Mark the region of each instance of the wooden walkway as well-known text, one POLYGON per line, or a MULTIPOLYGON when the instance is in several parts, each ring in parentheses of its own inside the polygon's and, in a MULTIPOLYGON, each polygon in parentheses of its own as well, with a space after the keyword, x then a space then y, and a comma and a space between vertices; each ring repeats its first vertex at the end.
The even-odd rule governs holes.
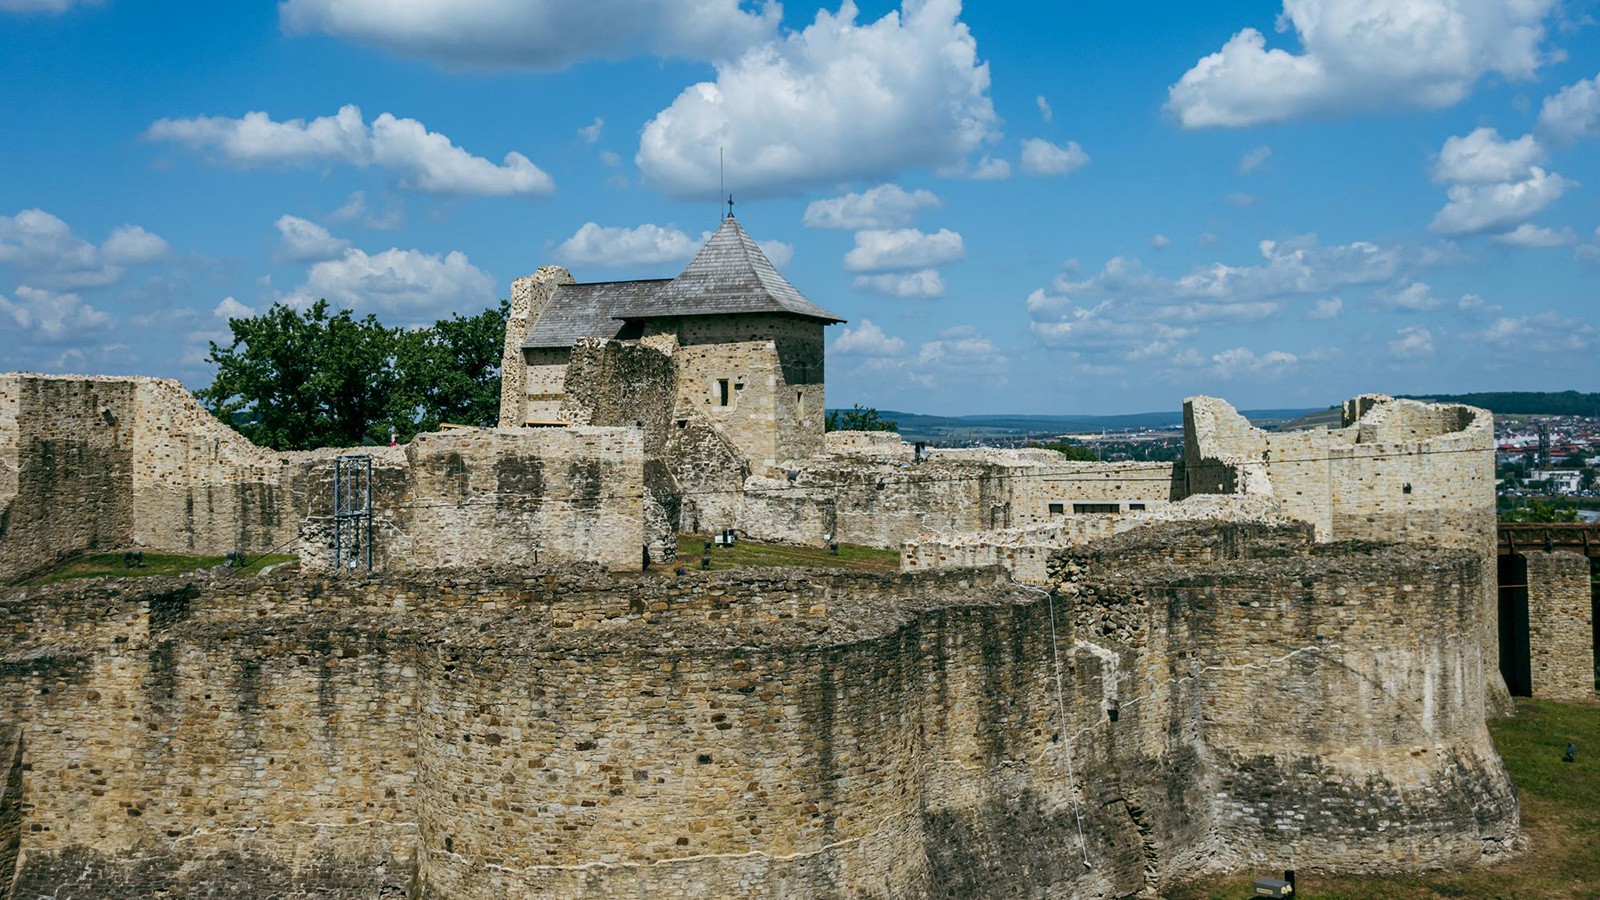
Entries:
POLYGON ((1497 528, 1498 555, 1511 555, 1536 550, 1564 550, 1580 552, 1590 557, 1600 557, 1600 523, 1500 523, 1497 528))

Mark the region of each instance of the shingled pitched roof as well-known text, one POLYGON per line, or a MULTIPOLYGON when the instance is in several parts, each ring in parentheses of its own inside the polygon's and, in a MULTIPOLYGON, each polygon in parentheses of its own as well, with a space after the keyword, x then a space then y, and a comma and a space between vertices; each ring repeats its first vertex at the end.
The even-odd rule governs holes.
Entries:
POLYGON ((616 315, 617 311, 630 306, 669 283, 670 279, 590 283, 564 284, 556 288, 542 313, 526 337, 522 346, 527 349, 571 347, 579 337, 615 338, 624 325, 624 321, 616 315))
POLYGON ((668 317, 747 313, 785 313, 839 324, 846 320, 810 302, 779 274, 762 251, 730 213, 684 271, 674 279, 562 285, 555 290, 545 310, 523 343, 524 348, 570 347, 578 337, 616 337, 626 320, 668 317))

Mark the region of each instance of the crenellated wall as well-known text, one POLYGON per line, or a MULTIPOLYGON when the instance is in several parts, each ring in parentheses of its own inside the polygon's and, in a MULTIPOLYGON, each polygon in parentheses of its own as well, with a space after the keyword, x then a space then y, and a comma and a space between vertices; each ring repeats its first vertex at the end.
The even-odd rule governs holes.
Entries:
POLYGON ((1482 656, 1470 633, 1482 563, 1460 550, 1312 544, 1310 526, 1233 525, 1148 527, 1061 554, 1051 566, 1051 591, 1014 586, 996 569, 893 576, 764 570, 672 577, 616 577, 594 569, 492 570, 381 578, 249 578, 70 584, 8 593, 0 605, 0 632, 23 635, 0 654, 0 707, 21 732, 25 759, 19 875, 27 896, 190 895, 236 897, 768 897, 1132 896, 1198 870, 1263 866, 1335 871, 1406 871, 1491 858, 1517 837, 1517 807, 1483 725, 1482 656))

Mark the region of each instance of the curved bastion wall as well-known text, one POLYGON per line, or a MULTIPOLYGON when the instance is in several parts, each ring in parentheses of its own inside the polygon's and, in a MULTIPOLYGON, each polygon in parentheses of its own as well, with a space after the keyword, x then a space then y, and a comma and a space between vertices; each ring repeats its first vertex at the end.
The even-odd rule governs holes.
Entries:
POLYGON ((1003 896, 1127 896, 1200 869, 1263 865, 1339 871, 1402 871, 1475 862, 1516 839, 1517 807, 1483 724, 1482 656, 1471 630, 1483 565, 1466 552, 1412 547, 1313 544, 1309 526, 1236 525, 1147 527, 1058 554, 1047 591, 1010 584, 997 569, 886 576, 761 571, 674 578, 620 578, 587 568, 396 577, 161 580, 11 590, 0 604, 0 631, 21 635, 0 658, 0 700, 21 737, 23 808, 13 827, 0 815, 0 849, 16 847, 20 896, 201 895, 220 897, 408 897, 1003 896))

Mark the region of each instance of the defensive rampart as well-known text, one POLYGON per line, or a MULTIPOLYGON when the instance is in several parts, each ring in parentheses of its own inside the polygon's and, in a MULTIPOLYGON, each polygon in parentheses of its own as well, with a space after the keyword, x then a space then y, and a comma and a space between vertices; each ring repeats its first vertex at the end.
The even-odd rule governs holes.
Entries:
POLYGON ((1309 527, 1238 525, 1144 528, 1058 556, 1049 592, 1012 586, 994 570, 899 576, 746 572, 682 578, 620 578, 586 568, 334 579, 280 577, 14 588, 0 605, 0 632, 19 635, 0 659, 0 700, 23 750, 20 895, 278 897, 489 897, 1130 896, 1197 869, 1263 865, 1346 871, 1399 871, 1476 862, 1516 838, 1516 805, 1483 726, 1480 647, 1469 638, 1483 563, 1468 553, 1412 547, 1313 545, 1309 527))

